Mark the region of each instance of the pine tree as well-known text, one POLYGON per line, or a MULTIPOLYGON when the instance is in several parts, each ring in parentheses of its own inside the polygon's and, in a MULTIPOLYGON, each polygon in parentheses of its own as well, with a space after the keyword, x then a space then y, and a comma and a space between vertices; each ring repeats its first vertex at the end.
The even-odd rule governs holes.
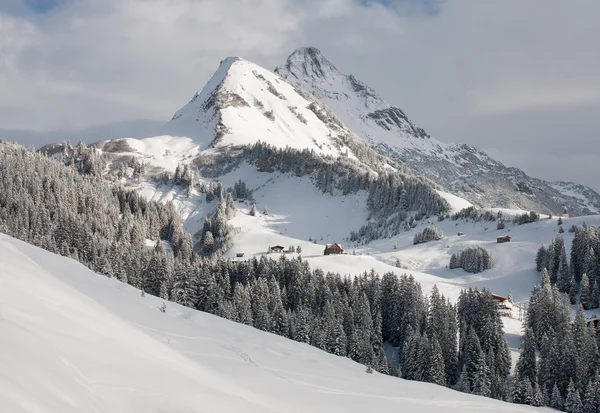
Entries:
POLYGON ((592 304, 591 308, 595 309, 600 308, 600 291, 599 282, 596 280, 594 280, 592 288, 592 304))
POLYGON ((521 353, 516 366, 516 372, 521 380, 529 380, 530 383, 537 383, 537 368, 536 363, 535 338, 532 330, 530 327, 526 327, 522 340, 521 347, 521 353))
POLYGON ((571 280, 572 276, 569 270, 566 253, 563 247, 559 259, 559 265, 557 277, 557 283, 559 291, 564 293, 569 292, 571 284, 571 280))
POLYGON ((452 254, 451 257, 450 261, 449 266, 450 269, 454 269, 459 267, 458 261, 458 257, 456 254, 452 254))
POLYGON ((588 275, 584 273, 581 280, 580 287, 580 301, 586 311, 587 310, 591 309, 593 305, 592 302, 592 292, 588 275))
POLYGON ((472 394, 478 395, 486 397, 491 397, 491 389, 490 372, 486 362, 484 358, 482 357, 476 367, 472 380, 472 394))
POLYGON ((583 406, 580 397, 579 392, 575 386, 572 380, 570 380, 567 392, 567 396, 565 400, 564 408, 565 412, 570 413, 581 413, 583 406))
POLYGON ((540 248, 538 250, 535 261, 536 263, 536 270, 540 273, 545 266, 547 257, 547 252, 546 247, 542 244, 540 248))
POLYGON ((533 394, 531 402, 531 405, 535 407, 540 407, 544 405, 544 402, 542 393, 540 388, 537 382, 536 382, 533 388, 533 394))
POLYGON ((497 225, 497 230, 504 230, 505 228, 505 220, 503 219, 499 219, 497 225))
POLYGON ((242 284, 237 284, 234 289, 233 294, 233 302, 235 310, 236 316, 235 321, 240 323, 249 325, 253 325, 253 323, 250 297, 246 288, 242 284))
POLYGON ((430 339, 429 358, 429 363, 427 375, 428 380, 426 381, 433 383, 443 386, 446 384, 445 377, 445 369, 444 358, 440 344, 438 340, 434 337, 430 339))
POLYGON ((250 211, 250 215, 252 216, 256 216, 257 212, 256 204, 252 204, 251 210, 250 211))
POLYGON ((583 402, 582 413, 597 413, 600 409, 600 378, 597 374, 594 379, 589 383, 587 387, 584 395, 583 402))
POLYGON ((574 276, 572 274, 570 281, 568 293, 569 298, 571 305, 575 305, 576 303, 576 297, 578 292, 577 285, 576 281, 574 276))
POLYGON ((557 410, 563 411, 564 407, 564 401, 557 386, 555 382, 551 395, 550 402, 549 406, 557 410))

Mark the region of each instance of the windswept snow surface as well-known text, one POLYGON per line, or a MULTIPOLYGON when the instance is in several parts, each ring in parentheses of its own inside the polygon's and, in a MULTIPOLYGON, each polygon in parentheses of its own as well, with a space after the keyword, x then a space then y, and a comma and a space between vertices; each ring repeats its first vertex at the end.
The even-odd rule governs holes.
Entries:
POLYGON ((463 209, 468 208, 473 206, 473 204, 465 199, 457 196, 450 193, 438 190, 438 194, 444 198, 449 204, 451 209, 451 213, 459 212, 463 209))
POLYGON ((151 296, 140 297, 139 290, 92 272, 73 260, 58 256, 0 234, 0 404, 3 412, 17 413, 26 412, 154 413, 235 412, 356 412, 377 411, 438 412, 493 411, 497 413, 541 411, 532 408, 464 394, 429 384, 406 381, 376 373, 367 374, 364 367, 345 358, 337 357, 308 346, 168 302, 165 314, 158 310, 163 301, 151 296))

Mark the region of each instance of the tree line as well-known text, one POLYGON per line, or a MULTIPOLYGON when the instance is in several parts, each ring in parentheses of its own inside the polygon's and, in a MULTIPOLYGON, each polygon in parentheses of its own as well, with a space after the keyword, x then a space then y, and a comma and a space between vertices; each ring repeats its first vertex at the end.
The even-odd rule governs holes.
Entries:
POLYGON ((549 272, 545 267, 542 271, 542 282, 533 289, 525 322, 525 329, 521 346, 521 354, 517 362, 512 393, 512 398, 515 403, 528 404, 535 406, 547 406, 570 413, 597 413, 600 409, 600 358, 598 347, 600 338, 592 322, 587 324, 583 307, 579 305, 574 321, 572 321, 570 302, 568 295, 561 293, 556 284, 552 284, 549 272))
POLYGON ((559 233, 551 242, 548 247, 543 245, 539 248, 535 258, 536 269, 540 271, 547 270, 551 285, 556 285, 559 292, 568 294, 571 304, 581 303, 585 310, 600 308, 600 258, 598 254, 600 250, 600 237, 596 227, 584 224, 573 229, 574 234, 570 252, 570 260, 567 255, 563 235, 559 233))
MULTIPOLYGON (((457 307, 434 288, 429 297, 424 295, 419 284, 409 275, 366 273, 353 278, 311 269, 302 258, 273 260, 262 257, 240 262, 207 259, 193 248, 191 236, 183 231, 178 215, 171 205, 145 200, 135 193, 110 185, 95 175, 82 175, 72 167, 62 165, 40 154, 3 143, 0 152, 0 231, 51 251, 80 261, 91 269, 130 284, 148 294, 310 344, 336 355, 348 357, 381 372, 456 388, 473 393, 507 399, 507 349, 498 312, 489 292, 470 290, 462 294, 457 307), (383 349, 386 341, 394 348, 390 358, 383 349), (152 246, 147 245, 150 239, 157 240, 152 246)), ((216 220, 226 223, 229 203, 220 186, 216 220)))

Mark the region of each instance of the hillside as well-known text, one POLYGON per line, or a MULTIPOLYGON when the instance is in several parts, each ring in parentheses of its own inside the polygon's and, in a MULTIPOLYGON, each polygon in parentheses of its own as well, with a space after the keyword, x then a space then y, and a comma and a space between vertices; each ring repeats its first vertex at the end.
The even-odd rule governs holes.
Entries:
POLYGON ((503 165, 475 147, 464 144, 447 144, 430 137, 422 128, 415 126, 401 109, 387 102, 372 89, 353 76, 343 74, 315 48, 308 47, 295 50, 283 65, 276 67, 275 72, 311 93, 331 108, 336 115, 354 132, 365 139, 379 152, 408 165, 420 174, 433 180, 451 192, 464 198, 481 207, 493 207, 514 208, 544 212, 561 213, 566 205, 571 215, 587 215, 600 212, 600 195, 587 187, 573 183, 552 183, 528 176, 521 170, 503 165))
POLYGON ((4 366, 0 375, 0 404, 11 413, 38 411, 118 413, 135 411, 158 412, 199 412, 208 411, 231 412, 333 412, 396 411, 404 410, 462 412, 469 410, 504 412, 526 412, 539 410, 457 392, 433 385, 408 381, 378 374, 365 374, 364 366, 299 343, 171 303, 167 304, 165 313, 158 310, 163 301, 148 295, 141 297, 138 290, 94 273, 72 260, 54 255, 0 234, 0 261, 6 264, 0 274, 0 328, 5 334, 0 335, 0 357, 4 366))
POLYGON ((432 181, 417 174, 410 168, 378 153, 352 131, 325 105, 310 94, 273 73, 241 58, 231 57, 222 61, 211 79, 161 130, 159 135, 143 139, 124 138, 95 142, 88 149, 82 144, 75 147, 66 142, 43 147, 39 150, 66 164, 76 164, 84 173, 101 175, 117 184, 139 191, 148 198, 164 201, 173 200, 183 217, 188 231, 196 233, 205 217, 213 213, 214 203, 207 199, 207 187, 220 180, 228 190, 240 179, 257 197, 245 201, 256 202, 259 210, 275 208, 273 212, 287 213, 278 209, 280 199, 295 193, 299 196, 307 195, 306 203, 319 205, 320 210, 332 211, 350 203, 361 206, 350 216, 335 214, 339 221, 317 221, 320 232, 333 225, 337 237, 343 237, 372 219, 394 218, 398 222, 408 213, 433 214, 445 212, 448 208, 447 202, 436 191, 439 187, 432 181), (279 191, 263 190, 276 182, 279 191), (338 222, 347 222, 342 233, 338 222), (320 198, 323 193, 332 196, 320 198))

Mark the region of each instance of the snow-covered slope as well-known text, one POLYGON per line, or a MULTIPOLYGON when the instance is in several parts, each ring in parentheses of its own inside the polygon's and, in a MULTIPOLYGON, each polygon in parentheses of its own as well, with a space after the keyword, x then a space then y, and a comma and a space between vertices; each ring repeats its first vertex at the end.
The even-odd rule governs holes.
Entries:
POLYGON ((376 373, 366 374, 364 366, 305 345, 206 314, 168 303, 165 313, 159 311, 162 301, 150 296, 141 297, 138 290, 91 272, 75 261, 54 255, 0 234, 0 363, 0 403, 3 411, 14 413, 41 411, 50 413, 87 412, 94 413, 147 412, 151 413, 236 412, 354 412, 379 411, 462 412, 466 411, 531 412, 541 410, 461 393, 430 384, 406 381, 376 373))
POLYGON ((372 89, 351 75, 343 75, 315 47, 299 48, 289 56, 285 64, 276 68, 275 72, 313 94, 332 109, 343 122, 357 134, 367 140, 375 149, 395 160, 404 162, 415 170, 442 185, 450 192, 463 197, 480 206, 514 208, 559 213, 565 205, 573 216, 600 212, 600 195, 585 186, 572 183, 564 184, 558 183, 554 184, 530 177, 519 169, 507 167, 476 148, 463 144, 446 144, 432 138, 422 129, 415 126, 401 109, 386 102, 372 89))

